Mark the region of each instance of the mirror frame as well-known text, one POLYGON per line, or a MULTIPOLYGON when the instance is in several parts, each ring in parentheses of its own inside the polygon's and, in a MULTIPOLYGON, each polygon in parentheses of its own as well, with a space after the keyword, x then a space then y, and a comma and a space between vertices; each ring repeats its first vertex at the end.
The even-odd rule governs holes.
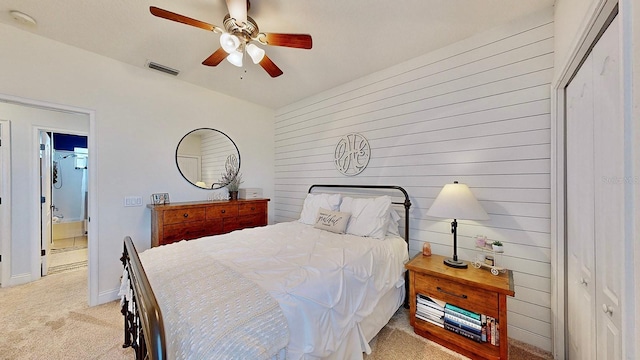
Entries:
POLYGON ((209 130, 214 131, 222 135, 228 139, 236 150, 238 165, 238 174, 241 166, 241 158, 239 150, 236 144, 228 135, 221 131, 216 129, 203 127, 204 128, 197 128, 190 131, 181 138, 176 147, 175 154, 175 160, 176 166, 181 176, 189 183, 199 189, 208 190, 215 190, 220 189, 228 185, 228 183, 213 183, 210 188, 202 187, 192 182, 185 176, 180 167, 178 161, 179 152, 178 151, 183 140, 188 136, 197 131, 204 130, 209 130))

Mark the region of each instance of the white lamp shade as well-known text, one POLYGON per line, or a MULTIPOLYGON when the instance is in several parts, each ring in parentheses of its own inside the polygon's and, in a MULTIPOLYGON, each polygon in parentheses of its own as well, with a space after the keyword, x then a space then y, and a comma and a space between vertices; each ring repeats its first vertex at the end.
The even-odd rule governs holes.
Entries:
POLYGON ((220 37, 220 42, 221 46, 226 52, 230 54, 236 50, 240 44, 240 41, 238 37, 234 35, 227 33, 223 33, 220 37))
POLYGON ((265 51, 254 44, 250 44, 246 46, 246 50, 249 55, 251 58, 254 64, 258 64, 264 58, 265 52, 265 51))
POLYGON ((488 215, 477 200, 466 184, 461 184, 456 182, 452 184, 446 184, 440 192, 427 212, 427 216, 452 219, 475 220, 489 220, 488 215))
POLYGON ((228 55, 226 59, 231 63, 236 66, 238 67, 242 67, 243 65, 243 61, 242 63, 243 57, 243 52, 235 51, 228 55))

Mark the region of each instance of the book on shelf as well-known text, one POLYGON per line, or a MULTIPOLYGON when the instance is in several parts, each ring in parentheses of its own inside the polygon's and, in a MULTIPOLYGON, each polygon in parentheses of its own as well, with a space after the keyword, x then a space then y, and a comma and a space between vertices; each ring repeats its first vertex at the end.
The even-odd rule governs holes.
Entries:
POLYGON ((428 313, 440 316, 444 316, 445 312, 440 310, 437 310, 428 306, 418 303, 416 305, 416 310, 419 311, 426 313, 428 313))
POLYGON ((434 325, 445 328, 444 327, 444 320, 440 320, 434 319, 431 317, 425 316, 419 313, 416 313, 416 318, 426 321, 434 325))
POLYGON ((479 319, 474 318, 476 317, 472 317, 465 315, 465 314, 449 308, 445 308, 445 314, 447 314, 458 317, 465 320, 473 323, 479 325, 482 323, 481 318, 479 319))
POLYGON ((476 324, 457 317, 453 315, 449 314, 445 314, 445 321, 454 326, 462 328, 466 330, 474 332, 480 335, 482 329, 481 325, 476 324))
POLYGON ((428 296, 418 293, 416 297, 417 302, 424 305, 443 311, 446 304, 445 302, 437 299, 432 298, 428 296))
POLYGON ((445 308, 445 312, 448 308, 451 311, 455 311, 455 312, 466 316, 476 320, 479 321, 481 320, 480 314, 458 307, 449 303, 446 303, 445 308))
POLYGON ((463 329, 452 325, 447 322, 444 323, 444 328, 455 333, 463 336, 473 340, 477 342, 482 342, 481 337, 481 335, 463 329))

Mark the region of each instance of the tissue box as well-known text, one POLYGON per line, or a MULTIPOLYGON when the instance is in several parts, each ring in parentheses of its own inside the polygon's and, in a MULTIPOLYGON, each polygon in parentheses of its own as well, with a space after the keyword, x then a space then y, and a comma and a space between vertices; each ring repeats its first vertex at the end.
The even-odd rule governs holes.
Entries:
POLYGON ((262 198, 262 189, 260 188, 240 188, 239 191, 239 198, 242 199, 247 199, 262 198))

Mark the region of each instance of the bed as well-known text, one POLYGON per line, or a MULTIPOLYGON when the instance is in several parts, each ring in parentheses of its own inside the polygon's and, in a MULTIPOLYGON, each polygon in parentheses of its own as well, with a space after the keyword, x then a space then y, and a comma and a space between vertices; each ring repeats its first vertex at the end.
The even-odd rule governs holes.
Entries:
POLYGON ((125 336, 124 347, 134 347, 137 359, 221 358, 228 359, 361 359, 363 352, 370 352, 368 343, 407 299, 408 287, 404 265, 408 260, 409 218, 410 201, 406 190, 397 186, 359 185, 313 185, 309 189, 299 220, 165 245, 138 253, 130 237, 125 237, 122 260, 124 268, 121 289, 125 336), (395 211, 399 204, 403 218, 395 211), (404 238, 399 235, 402 226, 404 238))

